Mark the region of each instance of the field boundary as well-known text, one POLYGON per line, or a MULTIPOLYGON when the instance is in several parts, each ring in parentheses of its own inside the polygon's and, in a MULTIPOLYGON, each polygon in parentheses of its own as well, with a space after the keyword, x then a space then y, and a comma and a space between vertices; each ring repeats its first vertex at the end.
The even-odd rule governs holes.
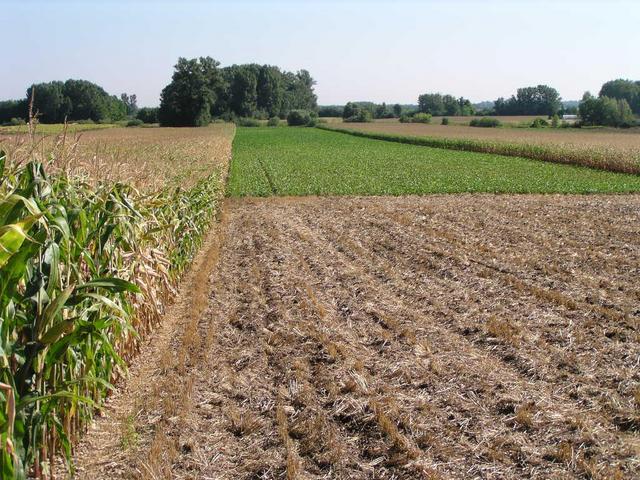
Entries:
POLYGON ((341 133, 363 138, 436 148, 519 157, 548 162, 574 165, 615 172, 640 175, 640 158, 632 163, 595 151, 588 152, 555 146, 551 147, 543 145, 470 139, 443 138, 424 136, 411 136, 383 133, 366 132, 352 129, 333 127, 326 125, 316 125, 318 129, 341 133))

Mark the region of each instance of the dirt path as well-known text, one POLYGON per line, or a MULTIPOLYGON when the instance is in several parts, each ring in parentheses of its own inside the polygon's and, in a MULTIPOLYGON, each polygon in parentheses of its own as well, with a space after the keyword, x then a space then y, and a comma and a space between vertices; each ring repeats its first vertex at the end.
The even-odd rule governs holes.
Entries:
POLYGON ((519 196, 463 195, 391 198, 309 198, 230 201, 225 208, 224 241, 217 270, 205 281, 217 255, 214 241, 195 279, 195 306, 183 304, 133 372, 129 385, 104 421, 88 436, 80 457, 79 478, 350 478, 630 478, 640 473, 640 373, 640 309, 640 196, 519 196), (208 308, 200 300, 209 293, 208 308))

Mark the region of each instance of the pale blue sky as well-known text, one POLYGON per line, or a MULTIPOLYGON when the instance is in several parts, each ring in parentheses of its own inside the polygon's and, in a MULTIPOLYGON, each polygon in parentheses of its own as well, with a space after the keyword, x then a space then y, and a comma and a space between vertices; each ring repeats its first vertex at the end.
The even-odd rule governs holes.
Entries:
POLYGON ((440 91, 480 101, 511 95, 517 87, 546 83, 557 88, 564 99, 578 99, 586 89, 596 93, 604 81, 618 77, 640 79, 640 1, 381 1, 187 1, 78 1, 0 0, 0 23, 3 35, 0 99, 23 97, 29 83, 57 79, 82 78, 94 81, 113 94, 137 93, 140 105, 157 106, 161 89, 168 83, 177 57, 212 56, 224 65, 253 62, 273 64, 289 70, 308 69, 317 82, 316 92, 322 105, 357 100, 415 103, 419 93, 440 91))

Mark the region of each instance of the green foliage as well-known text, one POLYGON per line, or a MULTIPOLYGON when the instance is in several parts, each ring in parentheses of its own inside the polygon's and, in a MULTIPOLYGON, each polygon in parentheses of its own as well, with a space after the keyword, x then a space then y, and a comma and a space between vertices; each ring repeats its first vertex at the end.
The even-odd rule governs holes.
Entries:
POLYGON ((216 208, 220 182, 216 173, 187 192, 169 188, 150 195, 143 195, 123 184, 101 185, 95 188, 61 174, 49 178, 41 163, 13 165, 0 153, 3 182, 0 186, 0 366, 0 434, 3 444, 0 466, 3 479, 26 477, 41 448, 54 440, 69 461, 72 440, 88 422, 111 388, 110 382, 125 371, 123 356, 132 354, 139 342, 138 330, 148 331, 156 316, 135 315, 135 305, 154 303, 147 290, 155 263, 149 263, 143 252, 154 249, 154 258, 164 258, 171 269, 165 286, 167 291, 194 255, 216 208), (142 290, 133 283, 144 276, 146 284, 142 290))
POLYGON ((559 116, 556 114, 554 114, 552 118, 551 126, 554 128, 558 128, 559 124, 559 116))
POLYGON ((12 100, 0 101, 0 123, 10 122, 12 118, 28 118, 28 103, 26 99, 20 100, 12 100))
POLYGON ((415 114, 411 117, 412 124, 413 123, 421 123, 428 124, 430 123, 432 119, 432 115, 428 113, 425 113, 419 112, 415 114))
POLYGON ((374 114, 374 118, 378 119, 389 118, 394 118, 394 114, 392 110, 387 106, 385 102, 382 102, 384 103, 375 106, 373 116, 374 114))
POLYGON ((0 102, 0 122, 5 122, 13 117, 28 118, 29 100, 34 94, 34 105, 33 112, 41 123, 62 123, 66 120, 73 121, 88 119, 98 122, 111 122, 125 119, 127 114, 127 107, 119 98, 110 95, 98 85, 84 80, 69 80, 64 82, 56 81, 31 85, 27 90, 25 99, 0 102))
POLYGON ((249 117, 265 119, 275 116, 285 118, 291 109, 315 110, 316 106, 316 97, 313 91, 314 81, 305 69, 295 73, 282 71, 277 67, 267 65, 247 64, 219 68, 219 63, 209 57, 191 60, 179 59, 172 81, 163 91, 160 112, 160 123, 164 125, 187 126, 206 125, 213 116, 230 122, 236 117, 249 117))
POLYGON ((161 97, 161 102, 158 115, 160 124, 164 126, 204 126, 209 124, 211 120, 211 109, 216 99, 216 89, 222 81, 218 69, 219 63, 209 57, 200 57, 202 58, 188 60, 181 57, 176 64, 171 83, 162 90, 161 97))
POLYGON ((473 115, 475 112, 474 108, 469 100, 462 97, 456 98, 450 95, 443 95, 439 93, 433 94, 423 94, 418 97, 418 107, 420 112, 438 116, 448 115, 451 116, 464 116, 473 115))
POLYGON ((287 122, 289 126, 307 126, 311 123, 312 119, 310 112, 303 110, 293 110, 289 112, 287 118, 287 122))
POLYGON ((22 118, 11 118, 9 121, 2 123, 2 126, 21 126, 26 125, 26 121, 22 118))
POLYGON ((276 67, 265 65, 259 69, 256 85, 257 107, 265 112, 270 117, 278 116, 281 112, 285 94, 284 85, 284 80, 280 70, 276 67))
POLYGON ((129 95, 123 92, 120 97, 121 100, 125 106, 126 110, 126 115, 130 117, 136 117, 138 110, 137 101, 137 97, 135 94, 129 95))
MULTIPOLYGON (((532 128, 539 128, 548 127, 550 123, 546 120, 542 118, 538 118, 534 119, 530 126, 532 128)), ((557 118, 557 115, 554 116, 557 118)))
POLYGON ((137 110, 136 118, 140 120, 146 124, 153 124, 159 122, 158 116, 159 108, 155 107, 145 107, 137 110))
POLYGON ((635 121, 632 111, 626 99, 618 99, 610 98, 605 96, 597 98, 593 97, 589 92, 586 92, 579 106, 579 117, 582 125, 593 126, 597 125, 619 127, 625 128, 634 125, 635 121))
POLYGON ((640 177, 579 167, 490 154, 466 152, 373 140, 321 129, 270 129, 265 127, 254 129, 239 128, 234 141, 228 193, 233 196, 308 195, 393 195, 470 192, 512 193, 571 193, 640 191, 640 177))
POLYGON ((260 125, 260 121, 256 119, 248 117, 241 117, 236 119, 236 123, 238 126, 249 127, 259 127, 260 125))
POLYGON ((128 121, 127 120, 126 127, 137 127, 143 125, 144 123, 142 120, 138 119, 132 119, 128 121))
POLYGON ((599 97, 606 97, 621 100, 626 100, 633 113, 640 115, 640 81, 635 81, 620 79, 609 81, 602 85, 602 87, 599 93, 599 97))
POLYGON ((417 112, 412 115, 402 115, 399 120, 402 123, 420 123, 427 124, 431 123, 432 118, 431 114, 421 112, 417 112))
POLYGON ((343 122, 371 122, 373 119, 373 114, 369 108, 360 104, 349 102, 345 106, 343 110, 343 122))
POLYGON ((266 126, 275 127, 279 126, 280 122, 280 121, 279 117, 275 116, 269 118, 266 126))
POLYGON ((469 125, 473 127, 477 127, 492 128, 499 127, 503 124, 496 118, 486 117, 482 117, 480 118, 475 118, 470 121, 469 125))
POLYGON ((449 125, 449 119, 447 117, 443 117, 441 121, 441 125, 449 125))
POLYGON ((496 115, 541 115, 550 116, 559 112, 562 107, 561 98, 557 90, 546 85, 540 85, 533 87, 518 88, 516 95, 506 100, 503 98, 498 98, 494 103, 494 111, 496 115))
POLYGON ((258 97, 257 90, 257 79, 256 72, 249 66, 235 66, 231 67, 232 70, 230 88, 230 98, 229 103, 233 112, 239 116, 252 116, 256 114, 258 97))
POLYGON ((319 117, 343 117, 344 106, 320 106, 318 109, 318 113, 319 117))

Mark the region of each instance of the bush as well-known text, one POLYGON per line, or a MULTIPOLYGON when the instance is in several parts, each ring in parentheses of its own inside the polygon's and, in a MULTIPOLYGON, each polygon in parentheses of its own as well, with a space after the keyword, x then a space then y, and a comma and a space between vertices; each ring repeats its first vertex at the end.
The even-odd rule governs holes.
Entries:
POLYGON ((237 119, 235 123, 239 126, 246 127, 258 127, 261 125, 260 124, 259 120, 252 118, 246 117, 242 117, 237 119))
POLYGON ((268 119, 267 125, 271 127, 275 127, 279 126, 280 120, 278 117, 275 116, 268 119))
POLYGON ((158 116, 158 112, 159 108, 155 107, 155 108, 146 107, 139 109, 137 113, 136 118, 140 120, 144 123, 148 124, 159 123, 158 116))
POLYGON ((342 117, 343 113, 344 107, 340 106, 322 106, 318 108, 318 113, 320 117, 342 117))
POLYGON ((231 122, 236 123, 237 118, 235 114, 232 112, 224 112, 226 113, 222 113, 219 117, 222 121, 227 122, 231 122))
POLYGON ((367 123, 373 121, 373 116, 369 110, 363 109, 359 109, 356 114, 350 117, 342 119, 344 122, 353 123, 355 122, 360 123, 367 123))
POLYGON ((417 113, 413 115, 412 119, 412 123, 422 123, 427 124, 431 123, 432 118, 431 114, 420 112, 422 113, 417 113))
POLYGON ((559 124, 559 116, 556 114, 554 114, 552 118, 551 126, 554 128, 558 128, 559 124))
POLYGON ((530 127, 533 128, 539 128, 548 127, 549 125, 548 121, 542 118, 537 118, 531 123, 530 127))
POLYGON ((481 118, 476 118, 471 120, 469 124, 470 126, 475 127, 493 128, 498 127, 502 125, 500 121, 497 118, 483 117, 481 118))
POLYGON ((90 124, 92 125, 96 123, 91 119, 81 119, 83 120, 78 120, 74 122, 72 122, 81 125, 86 124, 90 124))
POLYGON ((635 124, 632 111, 627 101, 623 99, 615 99, 604 96, 599 98, 592 97, 590 94, 586 93, 582 101, 579 106, 579 116, 581 124, 587 126, 609 126, 627 128, 635 124))
POLYGON ((310 124, 311 120, 311 116, 309 112, 305 110, 291 110, 287 117, 287 122, 289 126, 305 126, 310 124))
POLYGON ((410 116, 410 115, 402 114, 399 120, 402 123, 422 123, 426 124, 430 123, 432 118, 431 114, 425 113, 416 113, 410 116))
POLYGON ((13 117, 9 121, 2 123, 2 126, 19 126, 26 125, 26 121, 22 118, 17 118, 13 117))
POLYGON ((441 121, 441 125, 449 125, 449 119, 447 117, 443 117, 441 121))
POLYGON ((126 124, 126 127, 138 127, 144 124, 144 123, 142 120, 138 119, 131 119, 133 120, 129 120, 126 124))

